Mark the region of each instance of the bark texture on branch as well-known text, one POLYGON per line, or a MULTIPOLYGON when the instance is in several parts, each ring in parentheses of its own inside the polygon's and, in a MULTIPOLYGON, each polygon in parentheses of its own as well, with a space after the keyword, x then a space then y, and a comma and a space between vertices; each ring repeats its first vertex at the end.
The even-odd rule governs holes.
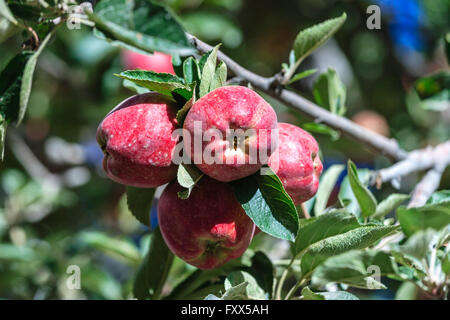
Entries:
POLYGON ((392 166, 378 171, 376 175, 376 181, 378 187, 383 183, 390 181, 396 178, 402 177, 414 172, 425 170, 439 165, 444 167, 450 165, 450 141, 449 141, 433 147, 429 146, 424 149, 417 150, 410 152, 407 158, 397 163, 392 166))
POLYGON ((419 207, 425 205, 426 201, 429 199, 433 192, 437 190, 439 186, 441 179, 447 165, 440 163, 427 172, 421 180, 416 186, 413 191, 411 198, 411 200, 408 205, 408 208, 419 207))

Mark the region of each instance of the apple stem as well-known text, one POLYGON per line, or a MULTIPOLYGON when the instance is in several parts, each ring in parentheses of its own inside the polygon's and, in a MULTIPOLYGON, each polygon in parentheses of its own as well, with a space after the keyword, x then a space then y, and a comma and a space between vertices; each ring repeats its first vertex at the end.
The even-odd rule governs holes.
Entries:
POLYGON ((307 219, 311 218, 310 214, 304 202, 300 204, 300 206, 303 214, 306 219, 307 219))

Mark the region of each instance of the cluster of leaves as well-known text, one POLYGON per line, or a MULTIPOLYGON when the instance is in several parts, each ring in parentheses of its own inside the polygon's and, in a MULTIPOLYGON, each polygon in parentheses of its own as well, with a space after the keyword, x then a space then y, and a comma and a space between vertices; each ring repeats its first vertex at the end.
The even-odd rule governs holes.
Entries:
MULTIPOLYGON (((318 24, 300 31, 295 40, 289 56, 289 63, 282 63, 283 80, 283 84, 287 86, 293 83, 316 73, 317 69, 310 69, 295 73, 298 69, 303 61, 313 52, 326 43, 342 26, 346 20, 346 14, 344 13, 339 17, 327 20, 318 24)), ((335 70, 329 68, 327 72, 323 73, 314 81, 313 92, 317 104, 340 116, 344 115, 346 110, 345 106, 346 94, 346 89, 335 70)), ((339 133, 328 126, 317 122, 311 122, 301 125, 306 130, 315 133, 328 135, 334 141, 340 138, 339 133)))
MULTIPOLYGON (((121 222, 118 226, 122 234, 116 236, 103 232, 85 229, 93 215, 88 214, 80 215, 73 214, 78 201, 78 194, 66 187, 58 187, 33 180, 19 170, 11 169, 3 169, 0 178, 0 190, 4 197, 0 207, 0 267, 2 271, 0 277, 0 294, 1 298, 24 299, 83 299, 87 298, 102 299, 126 299, 133 279, 119 279, 108 269, 108 262, 113 261, 130 270, 136 269, 142 257, 136 244, 130 241, 129 233, 141 227, 129 213, 123 200, 118 209, 121 222), (66 285, 66 280, 72 273, 67 267, 76 264, 82 271, 82 290, 70 290, 66 285), (62 227, 50 230, 49 225, 59 217, 68 228, 62 227)), ((98 224, 103 223, 98 219, 98 224)), ((146 242, 145 237, 142 242, 146 242)))
MULTIPOLYGON (((0 0, 0 42, 7 40, 9 37, 22 30, 28 30, 26 20, 39 21, 38 36, 43 38, 38 48, 33 51, 28 49, 22 51, 14 57, 0 74, 0 160, 3 160, 6 131, 8 124, 15 123, 20 124, 25 114, 29 100, 32 84, 33 76, 37 61, 41 53, 48 43, 53 33, 47 21, 57 13, 54 10, 42 11, 37 7, 27 3, 27 4, 16 1, 7 4, 4 0, 0 0)), ((32 45, 36 46, 36 42, 32 45)))
MULTIPOLYGON (((319 190, 309 207, 316 215, 309 219, 300 219, 298 230, 291 245, 292 257, 287 267, 283 269, 286 274, 291 271, 296 275, 297 283, 288 293, 283 292, 284 276, 274 285, 274 278, 278 270, 263 253, 248 250, 244 256, 217 269, 208 271, 197 271, 179 284, 166 299, 186 297, 213 299, 277 299, 285 297, 309 300, 340 299, 358 299, 355 295, 343 290, 330 292, 320 290, 334 283, 344 290, 351 288, 374 290, 387 289, 380 278, 385 277, 413 285, 434 297, 443 297, 448 294, 449 252, 447 245, 450 237, 450 193, 446 191, 436 192, 424 207, 411 209, 401 206, 410 196, 401 194, 393 194, 378 203, 367 186, 370 174, 367 170, 357 170, 350 160, 347 167, 348 173, 340 188, 338 206, 325 208, 338 177, 345 168, 341 165, 332 166, 323 175, 319 190), (399 223, 394 223, 394 219, 386 216, 396 211, 399 223), (299 298, 294 296, 298 288, 302 288, 299 298), (224 282, 218 283, 210 280, 217 277, 224 282), (399 237, 403 242, 395 241, 399 237)), ((145 261, 147 273, 160 275, 151 280, 135 282, 147 295, 137 297, 150 298, 148 292, 158 292, 163 277, 167 277, 166 270, 159 269, 161 265, 167 265, 171 258, 170 253, 158 231, 152 233, 152 241, 155 241, 155 252, 150 251, 151 258, 145 261)), ((255 215, 264 221, 264 216, 255 211, 255 215)))

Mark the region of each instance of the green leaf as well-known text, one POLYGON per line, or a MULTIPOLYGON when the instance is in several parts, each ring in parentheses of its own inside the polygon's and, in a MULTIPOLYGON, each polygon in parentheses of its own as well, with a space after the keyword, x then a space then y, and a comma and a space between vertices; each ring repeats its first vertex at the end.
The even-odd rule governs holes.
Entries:
POLYGON ((289 54, 289 66, 293 66, 296 62, 296 56, 294 50, 291 50, 289 54))
POLYGON ((155 91, 166 95, 171 96, 171 92, 178 88, 190 89, 185 86, 183 79, 171 74, 165 73, 157 73, 152 71, 134 70, 128 70, 115 75, 119 77, 130 81, 142 87, 144 87, 152 91, 155 91))
POLYGON ((448 224, 450 224, 450 200, 444 200, 435 204, 428 204, 421 207, 407 209, 404 205, 397 209, 397 216, 405 235, 410 236, 416 232, 422 230, 429 228, 439 230, 448 224))
POLYGON ((419 278, 425 275, 426 271, 425 267, 422 262, 400 251, 399 251, 398 247, 394 247, 390 252, 390 253, 397 263, 401 265, 398 269, 398 273, 404 280, 406 272, 408 274, 407 279, 414 279, 414 277, 419 278))
MULTIPOLYGON (((39 7, 34 5, 23 2, 15 1, 10 1, 8 4, 10 10, 14 16, 23 20, 32 20, 36 21, 44 15, 52 13, 52 8, 48 7, 49 8, 44 8, 40 6, 39 7)), ((55 15, 52 16, 55 17, 55 15)))
POLYGON ((342 116, 345 114, 346 110, 345 104, 346 100, 346 89, 335 70, 331 69, 328 69, 327 72, 323 73, 318 77, 314 83, 313 87, 313 91, 314 97, 317 103, 321 106, 328 109, 333 113, 342 116))
POLYGON ((199 180, 203 175, 203 173, 197 169, 194 165, 182 164, 181 164, 178 169, 177 176, 177 180, 178 182, 182 187, 189 188, 193 187, 199 180))
POLYGON ((184 31, 171 12, 164 7, 151 1, 143 0, 128 1, 126 0, 101 0, 95 7, 94 13, 86 12, 90 19, 95 22, 96 31, 94 32, 99 38, 107 39, 117 45, 123 46, 130 45, 134 47, 151 53, 155 51, 163 52, 174 55, 188 55, 194 53, 194 51, 186 37, 184 31))
POLYGON ((397 290, 396 294, 395 295, 395 300, 417 300, 418 287, 412 282, 403 282, 397 290))
POLYGON ((302 60, 311 53, 322 45, 337 32, 340 27, 342 26, 346 19, 346 15, 344 12, 341 16, 336 18, 327 20, 321 23, 308 28, 301 31, 297 36, 294 43, 294 51, 296 60, 302 60))
POLYGON ((450 202, 450 190, 441 190, 433 193, 429 199, 428 199, 426 204, 437 204, 446 203, 450 202))
POLYGON ((194 292, 212 279, 217 278, 221 276, 225 276, 234 271, 238 269, 242 269, 243 265, 240 259, 234 259, 222 266, 214 269, 206 270, 197 270, 192 273, 185 279, 178 284, 166 298, 167 300, 182 299, 187 296, 194 292))
POLYGON ((297 238, 294 245, 291 247, 294 255, 300 254, 313 244, 333 236, 345 233, 351 230, 361 227, 355 216, 343 210, 334 210, 323 214, 311 221, 309 219, 303 224, 299 230, 297 238))
POLYGON ((448 241, 450 234, 450 225, 448 225, 443 228, 441 232, 431 229, 422 230, 416 233, 409 237, 405 244, 395 247, 395 250, 405 255, 410 258, 417 263, 422 264, 422 261, 426 261, 427 256, 431 253, 432 250, 437 249, 442 246, 444 242, 448 241))
POLYGON ((329 283, 340 283, 359 288, 370 289, 384 289, 386 288, 377 277, 392 275, 396 275, 396 266, 391 258, 387 253, 375 250, 353 250, 330 258, 320 265, 312 274, 312 285, 316 287, 326 286, 329 283))
POLYGON ((140 254, 136 247, 132 243, 127 240, 123 239, 117 239, 100 232, 83 232, 79 237, 81 242, 86 244, 113 257, 121 258, 133 265, 138 265, 140 258, 140 254))
POLYGON ((258 172, 253 175, 246 178, 234 181, 230 183, 237 199, 240 202, 246 213, 259 228, 264 232, 278 238, 287 240, 294 241, 296 237, 298 229, 298 214, 294 204, 289 196, 284 189, 280 180, 273 172, 269 171, 271 174, 262 175, 258 172))
POLYGON ((227 68, 226 64, 222 61, 219 64, 219 65, 216 70, 213 80, 210 87, 210 91, 223 86, 226 84, 227 72, 227 68))
POLYGON ((28 60, 25 66, 21 85, 19 106, 20 106, 17 120, 17 124, 20 124, 25 114, 27 107, 31 90, 34 71, 36 66, 37 60, 39 56, 45 47, 48 43, 53 33, 49 33, 43 41, 41 42, 39 47, 28 60))
POLYGON ((198 63, 193 57, 189 57, 184 61, 183 66, 183 71, 184 79, 186 84, 191 85, 194 83, 200 83, 200 71, 198 63))
MULTIPOLYGON (((183 107, 186 103, 188 101, 194 96, 194 90, 186 87, 184 88, 178 88, 172 91, 171 94, 172 98, 175 99, 176 102, 178 107, 183 107)), ((194 88, 195 90, 195 85, 194 88)))
POLYGON ((251 259, 252 263, 251 267, 249 271, 255 278, 258 283, 259 287, 260 287, 268 294, 268 298, 271 299, 272 295, 273 286, 274 282, 275 270, 270 259, 262 252, 258 250, 251 259))
POLYGON ((348 292, 344 291, 336 291, 334 292, 322 292, 318 294, 322 295, 325 299, 326 300, 358 300, 360 299, 356 296, 348 292))
POLYGON ((350 293, 345 291, 325 292, 316 292, 310 291, 312 290, 307 287, 306 287, 302 289, 302 295, 304 300, 359 300, 356 296, 350 293))
POLYGON ((211 91, 211 86, 213 83, 216 71, 217 55, 218 50, 220 46, 220 44, 215 47, 211 51, 206 60, 202 65, 201 72, 201 77, 199 89, 199 98, 205 95, 211 91))
POLYGON ((377 218, 383 218, 388 214, 394 210, 405 201, 409 199, 411 195, 403 194, 397 194, 395 193, 390 195, 385 199, 378 204, 375 212, 372 217, 377 218))
POLYGON ((301 264, 302 274, 305 276, 312 271, 321 263, 331 256, 355 249, 362 249, 369 246, 398 229, 396 226, 383 226, 371 224, 361 225, 354 215, 344 210, 332 210, 318 217, 311 222, 306 223, 299 229, 297 238, 295 244, 291 247, 293 255, 301 257, 301 264))
POLYGON ((248 283, 245 287, 245 291, 243 290, 239 293, 242 294, 241 298, 246 299, 257 300, 261 300, 266 299, 266 297, 263 289, 259 287, 258 283, 254 277, 248 273, 243 271, 235 271, 230 274, 226 277, 224 285, 226 292, 231 289, 236 287, 244 283, 248 283))
POLYGON ((315 204, 314 209, 314 215, 317 216, 321 215, 325 209, 330 195, 340 175, 344 169, 344 165, 333 165, 324 173, 320 179, 319 188, 317 192, 315 204))
POLYGON ((205 66, 207 61, 209 57, 212 53, 213 50, 207 52, 201 56, 200 60, 198 61, 198 65, 200 72, 199 71, 200 79, 203 72, 205 66))
POLYGON ((145 258, 138 271, 134 282, 133 291, 135 297, 142 300, 147 298, 154 299, 159 299, 164 284, 168 276, 173 260, 174 256, 167 246, 158 227, 154 231, 151 236, 150 248, 145 258))
POLYGON ((326 125, 321 123, 309 122, 310 123, 306 123, 302 124, 302 128, 307 131, 314 133, 323 134, 328 135, 332 141, 337 141, 340 137, 340 133, 337 131, 326 125))
POLYGON ((227 288, 221 299, 224 300, 245 300, 246 298, 246 287, 248 286, 248 282, 243 282, 233 287, 227 288))
POLYGON ((311 273, 319 265, 330 257, 350 250, 366 248, 375 243, 379 240, 395 232, 399 228, 395 226, 363 225, 348 232, 324 239, 310 246, 302 257, 301 262, 301 270, 304 277, 311 273))
POLYGON ((137 94, 141 94, 146 93, 151 91, 147 88, 141 86, 129 80, 125 79, 124 78, 122 85, 126 88, 131 90, 137 93, 137 94))
POLYGON ((10 37, 20 31, 22 27, 18 22, 14 16, 9 9, 7 4, 6 4, 5 0, 0 0, 0 43, 7 40, 10 37))
POLYGON ((171 61, 172 66, 176 75, 180 77, 183 77, 183 64, 187 57, 183 57, 183 58, 178 55, 173 55, 171 61))
POLYGON ((202 178, 204 174, 194 165, 188 164, 180 164, 178 168, 177 175, 177 180, 180 185, 187 190, 178 193, 178 196, 182 199, 187 199, 196 183, 202 178))
POLYGON ((223 285, 223 284, 222 284, 217 283, 205 286, 186 296, 185 296, 183 300, 223 300, 217 296, 221 296, 221 293, 224 292, 223 285))
POLYGON ((36 252, 31 248, 27 246, 23 245, 16 245, 5 243, 0 243, 0 260, 7 263, 10 261, 22 261, 31 262, 36 259, 36 252))
POLYGON ((353 162, 349 158, 347 168, 349 180, 352 190, 356 198, 361 209, 362 214, 364 217, 368 217, 375 213, 377 205, 376 199, 373 195, 363 183, 359 180, 357 171, 356 167, 353 162))
POLYGON ((307 77, 317 72, 317 69, 311 69, 298 73, 291 78, 287 83, 287 84, 291 84, 302 79, 307 77))
POLYGON ((126 187, 127 201, 128 208, 134 217, 140 222, 148 227, 151 227, 150 220, 150 215, 155 189, 153 188, 140 188, 128 186, 126 187))
POLYGON ((18 23, 18 22, 13 15, 9 9, 7 4, 6 4, 5 0, 0 0, 0 16, 2 16, 8 20, 10 22, 15 25, 19 24, 18 23))
POLYGON ((184 127, 183 126, 184 121, 190 109, 194 103, 196 99, 195 94, 195 85, 193 91, 193 96, 188 100, 182 108, 177 111, 176 117, 177 123, 180 128, 184 127))
POLYGON ((0 112, 3 116, 5 121, 9 123, 17 120, 19 115, 20 93, 24 70, 27 62, 33 54, 31 51, 23 51, 15 56, 7 65, 0 75, 0 112))
POLYGON ((446 274, 450 274, 450 252, 446 252, 444 258, 443 256, 442 265, 442 271, 446 274))
MULTIPOLYGON (((341 184, 338 196, 339 200, 345 204, 345 209, 351 212, 357 216, 361 216, 361 210, 359 206, 358 202, 352 190, 349 180, 349 175, 347 174, 344 178, 341 184)), ((357 169, 358 178, 364 185, 368 185, 369 182, 372 175, 372 171, 368 169, 357 169)))
MULTIPOLYGON (((413 281, 422 281, 427 275, 431 266, 433 251, 435 253, 449 241, 450 235, 450 225, 448 225, 439 232, 438 231, 431 229, 422 230, 415 233, 402 245, 394 245, 391 251, 392 255, 398 263, 403 265, 402 269, 399 268, 399 274, 403 279, 406 278, 413 281), (409 274, 405 274, 404 269, 409 270, 409 274)), ((433 268, 438 271, 440 267, 444 268, 444 261, 442 262, 438 259, 434 259, 435 266, 433 268)))
POLYGON ((15 34, 18 33, 21 29, 2 16, 0 16, 0 43, 2 43, 7 40, 15 34))
POLYGON ((301 293, 305 301, 306 300, 325 300, 325 298, 321 295, 317 293, 315 293, 308 287, 306 287, 302 289, 301 293))

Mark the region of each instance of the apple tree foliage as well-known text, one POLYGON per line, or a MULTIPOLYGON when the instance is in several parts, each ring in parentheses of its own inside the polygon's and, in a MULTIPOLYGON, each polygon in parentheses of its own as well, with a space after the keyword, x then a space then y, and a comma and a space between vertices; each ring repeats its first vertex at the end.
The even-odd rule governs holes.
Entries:
MULTIPOLYGON (((358 169, 350 159, 347 166, 335 165, 322 174, 318 194, 304 206, 313 216, 306 218, 301 208, 296 207, 273 172, 267 175, 257 174, 229 183, 246 213, 263 232, 290 243, 291 258, 283 264, 270 260, 263 252, 248 250, 244 256, 216 269, 205 271, 195 270, 168 293, 163 291, 164 283, 169 276, 174 257, 165 244, 158 227, 152 231, 147 251, 142 254, 132 249, 127 256, 140 265, 135 276, 133 295, 139 299, 302 299, 306 300, 357 299, 350 291, 353 287, 374 290, 386 288, 385 280, 389 278, 408 284, 413 284, 431 295, 446 298, 449 288, 450 260, 448 243, 450 239, 450 190, 436 191, 424 206, 409 209, 405 204, 410 196, 403 194, 392 194, 384 199, 377 199, 372 192, 369 182, 373 172, 358 169), (329 206, 328 201, 338 178, 346 170, 346 175, 339 192, 337 204, 329 206), (289 288, 286 279, 293 278, 295 284, 289 288)), ((202 54, 191 44, 176 16, 168 8, 149 0, 100 0, 93 6, 84 6, 82 22, 92 27, 93 34, 111 44, 144 53, 163 52, 172 55, 175 75, 137 70, 125 71, 115 75, 123 80, 124 86, 138 93, 155 91, 174 98, 178 105, 177 121, 181 125, 194 100, 227 83, 227 65, 217 57, 220 45, 202 54)), ((42 51, 50 45, 56 30, 76 17, 68 9, 69 2, 56 0, 47 2, 35 1, 0 0, 0 42, 19 32, 32 31, 32 35, 24 50, 17 54, 0 73, 0 147, 3 152, 8 125, 21 123, 27 108, 36 64, 42 51)), ((288 88, 294 82, 314 74, 317 70, 296 71, 304 59, 334 35, 345 22, 346 13, 298 32, 287 62, 282 65, 283 80, 282 85, 288 88)), ((335 70, 329 69, 318 77, 314 84, 313 95, 317 104, 340 116, 345 116, 346 89, 335 70)), ((150 227, 150 211, 155 190, 127 187, 127 200, 129 209, 139 222, 150 227)), ((437 74, 417 81, 414 98, 423 102, 428 109, 442 108, 438 102, 449 91, 439 90, 429 94, 423 92, 428 84, 448 82, 448 75, 437 74)), ((177 178, 184 191, 179 193, 179 198, 187 198, 202 175, 193 165, 184 164, 179 166, 177 178)), ((304 125, 305 129, 313 133, 329 135, 332 140, 339 140, 339 133, 326 125, 313 122, 304 125)), ((123 247, 93 234, 85 234, 86 242, 120 253, 123 247)))

